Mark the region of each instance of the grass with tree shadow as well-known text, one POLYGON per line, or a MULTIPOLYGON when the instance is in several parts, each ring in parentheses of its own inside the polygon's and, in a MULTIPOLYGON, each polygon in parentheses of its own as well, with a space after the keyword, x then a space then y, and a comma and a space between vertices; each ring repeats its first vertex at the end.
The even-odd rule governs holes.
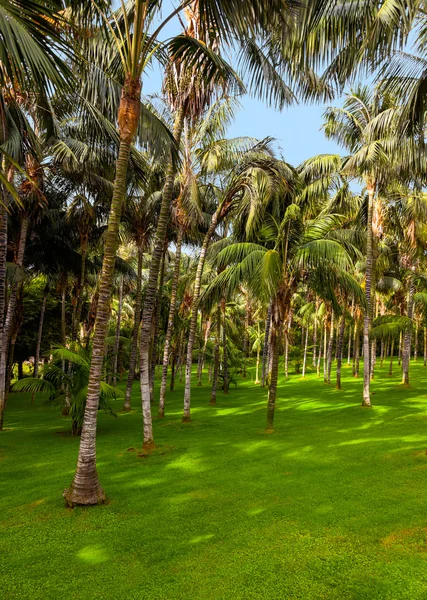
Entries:
POLYGON ((117 419, 100 412, 98 434, 98 471, 110 503, 90 509, 66 509, 61 494, 72 478, 78 453, 78 439, 67 435, 69 422, 39 396, 33 406, 29 395, 11 394, 7 411, 5 432, 0 434, 0 471, 2 599, 148 599, 152 600, 221 599, 426 599, 427 591, 427 371, 420 362, 411 364, 413 387, 406 389, 399 385, 399 376, 387 377, 388 366, 377 370, 373 391, 374 409, 361 409, 361 380, 352 379, 348 366, 343 367, 343 390, 339 392, 310 373, 303 381, 297 374, 280 381, 274 434, 265 434, 266 393, 252 382, 253 372, 226 396, 219 392, 217 407, 209 407, 210 391, 206 378, 201 389, 194 386, 191 424, 181 424, 183 390, 180 384, 168 397, 165 419, 154 422, 157 450, 150 455, 141 455, 142 431, 139 387, 135 381, 133 397, 134 413, 120 413, 117 419))

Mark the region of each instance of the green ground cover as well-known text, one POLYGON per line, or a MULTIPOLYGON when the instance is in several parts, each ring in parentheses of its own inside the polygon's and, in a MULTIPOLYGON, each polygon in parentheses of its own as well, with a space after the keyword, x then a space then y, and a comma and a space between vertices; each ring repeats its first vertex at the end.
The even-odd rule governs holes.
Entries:
MULTIPOLYGON (((65 509, 61 494, 73 476, 79 440, 68 436, 69 422, 39 397, 33 407, 28 395, 11 394, 6 419, 7 432, 0 434, 1 573, 0 596, 4 599, 145 599, 149 600, 208 599, 427 599, 427 371, 420 362, 411 365, 413 386, 408 390, 399 386, 399 377, 387 378, 386 367, 378 371, 373 388, 374 409, 360 408, 361 382, 353 380, 345 366, 342 393, 322 384, 313 374, 302 380, 296 375, 280 382, 275 434, 265 434, 265 392, 244 379, 226 396, 219 392, 217 408, 208 407, 209 387, 194 388, 192 423, 181 425, 182 387, 169 396, 166 420, 154 423, 158 450, 148 457, 137 456, 141 441, 141 410, 115 418, 99 414, 98 453, 100 479, 111 502, 105 506, 87 509, 65 509)), ((135 384, 133 402, 138 406, 138 390, 135 384)))

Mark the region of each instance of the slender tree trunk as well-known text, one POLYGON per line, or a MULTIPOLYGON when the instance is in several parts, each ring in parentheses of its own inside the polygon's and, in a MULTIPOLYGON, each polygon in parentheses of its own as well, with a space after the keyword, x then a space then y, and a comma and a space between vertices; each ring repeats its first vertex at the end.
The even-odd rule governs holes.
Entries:
POLYGON ((114 345, 113 348, 112 365, 113 375, 112 379, 113 385, 115 388, 117 384, 117 377, 118 357, 120 345, 121 319, 123 304, 123 296, 124 280, 122 275, 120 280, 119 291, 118 308, 116 325, 114 345))
MULTIPOLYGON (((409 387, 409 367, 411 351, 412 329, 412 325, 404 332, 403 341, 403 353, 402 357, 403 375, 403 384, 409 387)), ((412 320, 413 314, 413 307, 414 285, 412 279, 409 286, 408 298, 407 313, 408 318, 412 320)))
POLYGON ((228 364, 227 341, 226 318, 226 309, 225 298, 222 303, 223 321, 223 326, 222 330, 223 336, 222 342, 223 350, 223 388, 224 394, 228 394, 229 390, 229 383, 228 364))
POLYGON ((415 327, 414 346, 414 361, 417 361, 418 353, 418 324, 419 323, 415 322, 415 327))
POLYGON ((263 348, 262 360, 261 383, 261 387, 265 387, 267 366, 268 350, 270 331, 271 320, 272 308, 272 304, 270 303, 268 308, 265 327, 265 332, 263 348))
POLYGON ((317 360, 317 364, 316 369, 317 373, 317 377, 320 377, 320 368, 322 355, 323 335, 323 329, 321 329, 321 332, 319 344, 319 350, 317 360))
POLYGON ((217 226, 219 215, 218 211, 211 217, 211 223, 205 235, 200 254, 195 279, 193 294, 193 298, 187 348, 185 376, 184 410, 183 415, 183 422, 190 422, 191 388, 191 376, 193 357, 193 350, 196 331, 200 296, 201 284, 206 255, 211 238, 215 231, 217 226))
POLYGON ((216 396, 219 374, 219 363, 220 351, 221 329, 221 306, 222 305, 218 304, 216 320, 216 331, 214 353, 214 361, 213 376, 212 385, 210 405, 216 405, 216 396))
POLYGON ((288 379, 289 367, 289 334, 287 330, 285 333, 285 378, 288 379))
POLYGON ((198 386, 202 386, 202 377, 204 366, 206 349, 209 338, 211 326, 210 319, 206 323, 205 333, 204 338, 202 351, 199 354, 198 377, 198 386))
POLYGON ((307 325, 306 332, 304 346, 303 364, 302 371, 302 378, 305 378, 306 368, 307 356, 308 342, 309 328, 307 325))
POLYGON ((165 413, 165 405, 167 378, 167 374, 169 362, 171 340, 172 338, 174 321, 176 309, 176 301, 181 262, 181 255, 183 232, 182 228, 179 227, 177 235, 175 259, 171 293, 171 297, 166 335, 163 355, 162 374, 159 405, 158 417, 163 418, 165 413))
POLYGON ((260 383, 259 379, 259 375, 260 357, 260 346, 258 346, 257 349, 256 368, 256 374, 255 385, 257 385, 260 383))
POLYGON ((40 314, 38 332, 36 346, 35 360, 34 367, 34 377, 38 379, 39 373, 39 364, 40 360, 41 346, 43 331, 43 326, 45 314, 47 300, 48 294, 48 288, 45 288, 40 314))
POLYGON ((168 242, 166 240, 160 269, 158 289, 159 289, 157 296, 156 306, 153 317, 153 334, 151 358, 150 392, 151 403, 154 403, 154 385, 158 353, 158 340, 160 317, 161 299, 162 299, 166 262, 166 255, 168 246, 168 242))
POLYGON ((400 332, 399 339, 398 359, 398 366, 401 366, 402 352, 402 346, 403 336, 402 332, 400 332))
MULTIPOLYGON (((19 286, 19 281, 14 281, 12 285, 2 332, 0 332, 2 338, 0 360, 0 432, 3 428, 4 412, 6 404, 7 390, 6 386, 7 374, 7 356, 9 348, 19 286)), ((4 251, 5 255, 0 258, 0 262, 4 262, 4 266, 0 264, 0 271, 4 270, 4 284, 1 280, 3 277, 3 272, 0 276, 0 288, 5 289, 2 293, 3 298, 0 302, 2 306, 1 318, 3 319, 6 299, 6 262, 7 242, 7 210, 6 215, 1 218, 0 246, 5 245, 4 251), (2 240, 6 235, 6 241, 2 240)), ((29 224, 29 220, 25 215, 22 219, 18 249, 16 260, 16 266, 23 267, 24 255, 29 224)))
MULTIPOLYGON (((7 244, 7 194, 6 189, 3 185, 0 204, 0 323, 3 328, 5 314, 6 300, 7 293, 6 292, 7 278, 6 274, 7 244)), ((6 365, 6 361, 2 357, 7 355, 3 347, 3 333, 0 331, 0 432, 3 428, 3 424, 5 404, 6 365)))
POLYGON ((363 335, 364 371, 363 396, 362 406, 371 407, 370 388, 370 376, 371 372, 370 353, 370 336, 372 308, 371 303, 371 290, 373 270, 373 231, 372 227, 374 198, 375 190, 375 185, 370 182, 368 186, 368 205, 367 228, 366 272, 365 279, 366 309, 364 318, 363 335))
POLYGON ((79 338, 79 330, 80 326, 83 303, 83 293, 85 285, 86 275, 87 247, 87 240, 84 240, 81 245, 81 270, 78 287, 77 294, 76 308, 74 314, 73 322, 72 339, 74 340, 79 338))
MULTIPOLYGON (((316 367, 317 346, 317 317, 316 314, 314 318, 313 337, 313 350, 312 363, 313 367, 316 367)), ((317 304, 316 306, 316 313, 317 311, 317 304)))
POLYGON ((424 367, 426 367, 427 365, 427 328, 425 327, 423 328, 424 338, 424 367))
MULTIPOLYGON (((167 171, 162 197, 161 207, 157 225, 154 247, 151 259, 148 281, 146 287, 142 317, 140 348, 140 379, 143 417, 144 441, 144 447, 148 449, 154 446, 151 411, 150 378, 150 345, 151 325, 156 303, 160 268, 166 237, 173 197, 176 166, 172 159, 167 171)), ((182 106, 177 112, 174 125, 174 136, 177 146, 180 142, 185 118, 185 110, 182 106)))
POLYGON ((394 338, 393 336, 391 343, 390 361, 389 368, 389 376, 392 376, 393 372, 393 366, 394 348, 394 338))
POLYGON ((323 362, 323 369, 324 383, 328 382, 327 376, 328 360, 328 332, 327 328, 326 315, 325 317, 324 329, 324 333, 323 362))
POLYGON ((268 396, 267 423, 266 431, 271 432, 273 429, 277 391, 278 373, 279 351, 277 324, 274 322, 271 328, 271 338, 270 342, 271 346, 272 362, 271 376, 270 378, 268 396))
POLYGON ((137 357, 138 341, 140 327, 142 294, 142 277, 143 255, 143 250, 142 246, 138 246, 138 255, 137 276, 135 296, 134 321, 132 335, 132 342, 127 383, 123 408, 123 410, 129 412, 131 409, 131 399, 133 382, 135 377, 135 370, 137 357))
POLYGON ((336 387, 339 391, 342 389, 341 380, 341 373, 343 353, 344 342, 345 326, 345 321, 346 301, 344 303, 343 315, 341 317, 339 336, 337 342, 337 349, 338 351, 336 379, 336 387))
POLYGON ((327 362, 327 383, 330 384, 331 382, 331 374, 332 360, 333 352, 334 330, 334 311, 332 310, 331 314, 331 318, 330 333, 328 345, 327 362))
POLYGON ((119 238, 119 227, 124 199, 126 194, 127 174, 131 145, 135 135, 139 120, 141 83, 127 77, 123 88, 118 115, 118 122, 120 137, 119 152, 116 165, 116 174, 104 247, 104 255, 100 281, 99 299, 96 315, 92 354, 89 373, 88 388, 77 466, 72 485, 63 493, 68 506, 83 505, 93 505, 105 502, 105 494, 99 482, 96 466, 96 432, 100 390, 110 309, 110 304, 114 274, 115 260, 119 238))
POLYGON ((175 352, 171 352, 172 357, 171 364, 171 376, 169 389, 171 393, 172 392, 174 391, 175 380, 176 368, 176 354, 175 352))

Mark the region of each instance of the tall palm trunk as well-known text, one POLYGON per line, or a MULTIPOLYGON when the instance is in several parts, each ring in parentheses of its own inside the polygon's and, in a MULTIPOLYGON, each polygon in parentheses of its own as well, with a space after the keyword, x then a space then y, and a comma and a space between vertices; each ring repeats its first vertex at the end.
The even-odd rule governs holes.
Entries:
POLYGON ((137 278, 135 296, 134 321, 132 336, 132 344, 129 365, 128 377, 123 408, 123 410, 127 412, 131 410, 131 400, 132 388, 135 375, 135 371, 137 354, 139 329, 140 329, 141 308, 142 296, 142 276, 143 254, 143 248, 139 245, 138 250, 137 278))
POLYGON ((205 331, 202 350, 199 354, 198 380, 198 386, 202 386, 202 378, 205 360, 206 351, 211 329, 211 322, 209 319, 206 323, 205 331))
MULTIPOLYGON (((402 356, 403 378, 403 384, 409 387, 409 368, 411 351, 412 331, 412 323, 405 331, 403 338, 403 352, 402 356)), ((410 320, 413 316, 413 307, 414 285, 412 278, 410 281, 408 296, 407 315, 410 320)))
POLYGON ((226 395, 229 391, 229 382, 228 363, 227 340, 226 315, 226 306, 225 299, 223 299, 222 304, 223 320, 222 331, 223 361, 223 390, 226 395))
POLYGON ((343 313, 341 317, 340 327, 339 334, 337 342, 337 360, 336 383, 336 387, 339 391, 342 389, 341 382, 341 373, 343 353, 344 342, 345 326, 345 319, 346 301, 344 305, 343 313))
POLYGON ((389 376, 392 376, 393 372, 393 366, 394 348, 394 338, 393 336, 391 343, 390 359, 389 370, 389 376))
MULTIPOLYGON (((317 346, 317 317, 315 314, 314 318, 313 337, 313 348, 312 363, 313 367, 316 367, 317 346)), ((317 311, 317 307, 316 305, 316 309, 317 311)))
POLYGON ((182 227, 179 227, 177 235, 176 246, 174 269, 171 292, 171 296, 166 335, 164 346, 160 395, 158 417, 163 418, 165 413, 165 404, 168 366, 169 362, 171 341, 173 332, 174 319, 176 310, 176 306, 177 290, 179 278, 181 262, 181 255, 183 232, 182 227))
POLYGON ((305 377, 306 369, 307 355, 308 345, 309 327, 307 326, 305 338, 304 347, 303 363, 302 372, 302 378, 304 378, 305 377))
POLYGON ((272 308, 272 303, 270 303, 268 308, 265 327, 265 332, 263 348, 262 361, 261 383, 261 387, 265 387, 267 368, 268 351, 270 331, 271 320, 272 308))
POLYGON ((322 355, 323 335, 323 330, 322 328, 319 344, 319 350, 317 360, 317 377, 320 377, 320 368, 322 355))
MULTIPOLYGON (((6 386, 7 374, 7 359, 13 324, 20 282, 16 281, 12 283, 5 319, 2 330, 0 334, 2 338, 0 360, 0 432, 3 428, 4 412, 6 404, 7 390, 6 386)), ((2 273, 0 277, 4 280, 4 285, 0 282, 0 286, 4 291, 2 292, 3 300, 0 301, 3 305, 1 315, 3 320, 6 298, 6 262, 7 242, 7 210, 2 221, 0 236, 1 236, 0 245, 5 244, 4 251, 4 255, 0 259, 5 264, 0 266, 0 270, 4 271, 4 278, 2 273), (6 241, 2 240, 6 235, 6 241)), ((24 216, 21 222, 20 236, 16 260, 16 264, 19 268, 23 266, 27 234, 28 233, 29 221, 28 217, 24 216)))
POLYGON ((334 312, 332 309, 331 315, 330 334, 328 343, 327 362, 327 383, 329 384, 331 383, 331 379, 332 357, 333 353, 334 331, 334 312))
MULTIPOLYGON (((167 172, 162 196, 160 212, 157 225, 153 252, 151 259, 148 281, 146 287, 142 316, 140 347, 140 381, 143 418, 143 444, 146 449, 154 446, 151 411, 150 378, 151 367, 150 358, 150 346, 151 326, 157 298, 159 274, 170 215, 173 196, 176 169, 175 162, 171 160, 167 172)), ((182 106, 177 112, 174 125, 174 139, 179 147, 185 118, 185 110, 182 106)))
POLYGON ((414 346, 414 361, 416 361, 418 356, 418 324, 419 323, 415 322, 415 327, 414 346))
POLYGON ((202 277, 206 256, 209 244, 217 226, 219 215, 217 210, 212 217, 210 227, 205 235, 200 254, 195 279, 193 294, 193 299, 190 324, 188 336, 188 341, 186 358, 185 381, 184 406, 183 422, 190 422, 191 386, 191 376, 193 356, 193 350, 197 325, 197 321, 202 277))
POLYGON ((278 370, 279 354, 278 334, 276 321, 275 319, 271 329, 271 339, 270 339, 272 359, 272 367, 269 385, 267 415, 267 424, 266 431, 271 432, 273 428, 275 412, 275 408, 277 393, 278 370))
POLYGON ((423 329, 424 341, 424 367, 426 367, 427 365, 427 327, 424 327, 423 329))
POLYGON ((215 406, 216 402, 216 395, 219 376, 219 368, 221 329, 221 306, 222 305, 218 304, 216 320, 216 331, 214 353, 214 362, 213 375, 211 395, 210 404, 215 406))
POLYGON ((260 357, 260 347, 258 344, 257 348, 256 367, 256 372, 255 385, 257 385, 260 383, 259 379, 259 375, 260 357))
MULTIPOLYGON (((0 203, 0 323, 3 329, 6 301, 6 287, 7 283, 6 274, 7 244, 7 218, 8 218, 6 206, 7 200, 7 194, 3 186, 2 197, 0 203)), ((3 335, 0 331, 0 432, 3 428, 3 424, 5 404, 6 367, 6 362, 3 358, 3 335)))
POLYGON ((113 350, 112 362, 113 378, 112 377, 113 386, 116 387, 117 383, 117 378, 118 358, 120 343, 121 321, 122 312, 123 306, 123 296, 124 280, 123 275, 120 279, 119 292, 118 306, 116 326, 114 343, 113 350))
POLYGON ((116 174, 104 247, 104 255, 100 281, 99 297, 96 315, 92 354, 88 382, 88 389, 76 471, 70 488, 64 491, 64 498, 69 506, 82 505, 92 505, 105 502, 105 494, 99 482, 96 466, 96 434, 100 389, 105 351, 105 343, 107 334, 116 255, 119 235, 119 227, 124 199, 126 194, 127 174, 131 145, 136 133, 139 120, 141 85, 140 81, 127 77, 123 88, 118 115, 118 123, 120 139, 119 151, 116 166, 116 174))
POLYGON ((44 292, 42 304, 40 313, 39 322, 38 332, 37 337, 35 358, 34 369, 34 377, 38 379, 39 373, 39 364, 40 360, 41 346, 43 331, 43 327, 47 301, 48 293, 48 288, 46 288, 44 292))
POLYGON ((289 367, 289 333, 287 330, 285 333, 285 378, 288 379, 289 367))
POLYGON ((166 254, 168 246, 168 242, 166 240, 162 258, 159 276, 158 291, 156 305, 153 317, 153 334, 152 338, 151 361, 150 388, 150 400, 152 404, 154 401, 154 382, 157 363, 158 347, 158 341, 160 314, 161 302, 165 272, 166 258, 166 254))
POLYGON ((370 396, 370 377, 371 373, 370 352, 370 336, 372 308, 371 303, 371 291, 373 268, 373 231, 372 224, 375 187, 372 183, 367 186, 368 192, 367 238, 366 261, 365 292, 366 296, 366 310, 364 318, 363 331, 363 346, 364 368, 363 397, 362 406, 368 407, 372 407, 370 396))
POLYGON ((327 375, 328 359, 327 361, 328 353, 328 331, 327 327, 326 316, 325 315, 324 332, 324 337, 323 358, 323 370, 324 382, 327 383, 327 375))

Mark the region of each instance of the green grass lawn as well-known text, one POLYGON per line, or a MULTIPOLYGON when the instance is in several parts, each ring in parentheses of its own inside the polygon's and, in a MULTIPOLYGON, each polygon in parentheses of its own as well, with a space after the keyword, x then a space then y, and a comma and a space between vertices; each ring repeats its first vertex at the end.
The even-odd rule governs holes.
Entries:
POLYGON ((182 387, 169 395, 166 420, 154 422, 158 450, 148 457, 140 457, 137 451, 141 445, 141 412, 136 382, 133 399, 137 411, 116 418, 100 413, 98 435, 98 466, 100 479, 109 499, 109 505, 86 509, 65 509, 61 493, 71 482, 80 441, 67 435, 69 421, 38 397, 33 407, 27 395, 11 394, 6 417, 6 431, 0 435, 0 502, 1 506, 0 595, 1 599, 228 599, 427 599, 427 371, 420 362, 411 365, 413 388, 401 388, 399 375, 390 378, 378 368, 373 390, 374 409, 360 408, 362 380, 353 380, 344 366, 343 392, 327 386, 313 374, 302 380, 296 375, 280 382, 274 434, 264 433, 266 414, 265 391, 242 379, 227 397, 220 392, 216 409, 209 406, 209 386, 194 388, 191 424, 181 425, 182 387))

